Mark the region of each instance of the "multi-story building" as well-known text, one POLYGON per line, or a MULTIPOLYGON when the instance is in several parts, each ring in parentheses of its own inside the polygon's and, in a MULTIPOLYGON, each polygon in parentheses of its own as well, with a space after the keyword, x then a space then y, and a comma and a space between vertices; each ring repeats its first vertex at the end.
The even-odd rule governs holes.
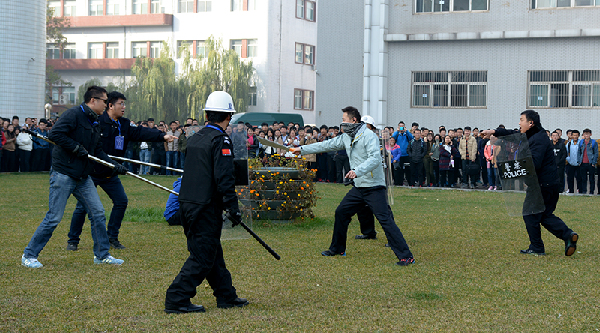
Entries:
MULTIPOLYGON (((54 66, 64 79, 73 83, 73 87, 55 87, 53 93, 55 103, 73 104, 82 102, 75 100, 78 87, 91 78, 96 77, 106 84, 110 82, 118 84, 131 79, 131 68, 137 57, 158 57, 164 41, 170 44, 178 72, 182 63, 181 48, 188 47, 191 55, 201 57, 205 52, 205 41, 211 36, 221 40, 225 47, 234 49, 243 60, 252 60, 256 73, 251 92, 249 111, 300 113, 308 123, 314 122, 316 79, 315 63, 317 34, 316 1, 306 0, 215 0, 211 1, 189 0, 49 0, 48 5, 55 8, 55 15, 70 16, 70 26, 64 33, 68 43, 62 54, 54 45, 48 44, 48 63, 54 66)), ((190 110, 197 117, 199 110, 190 110)))
POLYGON ((345 6, 346 15, 329 16, 321 21, 319 33, 320 57, 328 59, 342 49, 347 56, 340 58, 344 63, 332 68, 320 65, 317 80, 317 112, 327 109, 340 109, 348 103, 333 104, 327 97, 336 94, 335 101, 356 101, 356 95, 362 95, 362 112, 374 116, 379 126, 396 125, 398 121, 413 122, 437 130, 437 126, 461 127, 466 125, 493 128, 501 123, 510 128, 517 127, 518 114, 525 109, 534 109, 540 113, 543 125, 548 129, 590 128, 596 133, 600 133, 600 19, 600 0, 515 0, 501 1, 479 0, 366 0, 361 5, 346 5, 347 1, 320 2, 320 14, 345 6), (339 39, 327 39, 332 43, 323 43, 326 28, 339 27, 344 23, 348 31, 364 30, 364 34, 338 32, 339 39), (357 60, 362 58, 364 65, 363 78, 357 79, 355 70, 357 60), (345 77, 345 89, 336 89, 336 77, 345 77), (345 48, 358 42, 364 44, 364 49, 345 48), (348 17, 363 18, 352 24, 348 17))
POLYGON ((10 118, 14 115, 19 115, 22 124, 26 117, 40 118, 45 116, 44 103, 45 56, 45 28, 46 10, 45 3, 37 0, 24 0, 20 1, 0 1, 0 23, 1 27, 0 50, 0 100, 3 104, 0 108, 0 118, 10 118))

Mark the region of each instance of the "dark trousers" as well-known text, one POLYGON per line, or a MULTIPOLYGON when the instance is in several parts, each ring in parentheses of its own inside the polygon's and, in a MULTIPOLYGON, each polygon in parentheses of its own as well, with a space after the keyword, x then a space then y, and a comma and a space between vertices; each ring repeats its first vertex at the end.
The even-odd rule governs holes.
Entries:
POLYGON ((577 179, 578 188, 579 190, 579 179, 580 179, 579 175, 579 171, 580 167, 578 166, 574 166, 569 164, 568 166, 567 164, 567 184, 569 191, 569 193, 575 193, 574 190, 575 179, 577 179))
POLYGON ((410 162, 410 158, 407 154, 407 156, 401 156, 400 158, 399 171, 397 174, 399 176, 397 181, 399 184, 397 185, 403 185, 404 179, 406 177, 407 182, 409 185, 412 184, 411 179, 411 175, 410 168, 405 165, 410 162))
POLYGON ((595 168, 593 164, 587 163, 582 163, 580 167, 579 174, 580 172, 580 178, 578 184, 579 193, 583 194, 587 193, 587 184, 589 181, 589 187, 590 189, 589 194, 593 194, 595 190, 595 168))
POLYGON ((489 180, 488 177, 487 162, 483 162, 483 164, 480 164, 480 168, 479 172, 481 175, 482 182, 484 186, 487 186, 493 180, 489 180))
POLYGON ((439 185, 440 181, 440 174, 439 165, 439 161, 433 161, 434 182, 434 185, 439 185))
POLYGON ((327 158, 327 168, 328 180, 331 182, 335 182, 337 181, 336 172, 336 163, 334 159, 334 155, 329 155, 328 153, 327 158))
MULTIPOLYGON (((160 150, 154 149, 152 155, 152 163, 165 166, 166 164, 166 153, 164 150, 160 150)), ((156 174, 165 175, 166 173, 165 169, 159 169, 161 170, 156 169, 153 174, 156 174)))
POLYGON ((395 222, 391 209, 388 204, 386 188, 383 186, 360 188, 354 187, 347 193, 337 208, 335 214, 335 221, 332 239, 329 249, 336 253, 341 253, 346 251, 346 244, 348 227, 353 215, 364 209, 365 204, 368 205, 382 227, 392 250, 399 259, 412 258, 412 254, 401 232, 395 222))
POLYGON ((565 190, 565 165, 564 160, 561 164, 560 162, 557 168, 559 181, 559 188, 560 192, 564 192, 565 190))
MULTIPOLYGON (((114 176, 109 178, 101 178, 91 177, 96 187, 99 186, 105 191, 113 203, 113 206, 107 228, 108 239, 118 239, 119 232, 122 222, 128 203, 128 199, 125 193, 124 189, 118 176, 114 176)), ((70 228, 68 235, 69 238, 68 243, 77 244, 79 243, 85 219, 86 212, 83 205, 79 202, 78 202, 72 216, 70 228)))
POLYGON ((227 270, 224 260, 222 247, 220 243, 221 230, 223 222, 222 215, 222 207, 215 205, 204 206, 188 203, 182 203, 180 207, 182 217, 181 221, 187 240, 187 247, 190 254, 175 279, 166 291, 165 306, 169 308, 190 305, 190 299, 196 295, 196 289, 205 278, 213 290, 213 294, 217 299, 217 303, 227 303, 238 297, 232 283, 231 273, 227 270))
POLYGON ((350 171, 350 168, 349 159, 347 155, 337 155, 336 158, 336 182, 339 183, 343 183, 346 173, 350 171))
POLYGON ((24 150, 18 149, 19 164, 19 168, 21 172, 30 172, 31 170, 30 166, 31 156, 31 151, 24 150))
POLYGON ((32 164, 31 171, 49 171, 50 167, 50 148, 39 148, 37 149, 33 149, 31 158, 32 164))
POLYGON ((423 159, 424 167, 425 174, 426 184, 427 185, 433 184, 434 180, 433 165, 433 161, 431 158, 427 157, 423 159))
POLYGON ((559 198, 559 191, 558 186, 546 187, 541 187, 542 196, 544 200, 545 207, 545 211, 541 213, 523 216, 523 217, 530 240, 529 250, 530 249, 536 252, 545 252, 544 245, 541 236, 541 229, 540 224, 556 237, 562 240, 566 239, 571 235, 572 231, 561 219, 553 214, 559 198))
POLYGON ((328 180, 327 153, 320 153, 316 155, 317 165, 317 173, 316 177, 324 181, 328 180))
POLYGON ((392 164, 392 173, 393 177, 394 185, 401 186, 403 185, 403 166, 399 163, 394 163, 396 164, 392 164))
POLYGON ((477 181, 478 177, 476 177, 476 173, 479 168, 478 162, 474 162, 470 160, 462 160, 462 180, 463 184, 468 184, 470 179, 472 185, 475 185, 476 181, 477 181))
POLYGON ((455 184, 454 176, 454 172, 453 168, 448 170, 440 170, 440 186, 443 187, 447 187, 455 184))
POLYGON ((357 217, 360 225, 361 234, 371 237, 376 237, 376 233, 375 229, 373 212, 366 203, 361 211, 360 209, 357 213, 357 217))
POLYGON ((18 162, 17 151, 13 151, 3 150, 3 157, 2 161, 3 165, 2 171, 5 172, 18 172, 19 170, 19 166, 18 162))
POLYGON ((421 160, 417 162, 413 161, 410 162, 411 177, 411 181, 410 185, 414 185, 416 181, 416 186, 422 185, 424 181, 424 168, 423 161, 421 160))

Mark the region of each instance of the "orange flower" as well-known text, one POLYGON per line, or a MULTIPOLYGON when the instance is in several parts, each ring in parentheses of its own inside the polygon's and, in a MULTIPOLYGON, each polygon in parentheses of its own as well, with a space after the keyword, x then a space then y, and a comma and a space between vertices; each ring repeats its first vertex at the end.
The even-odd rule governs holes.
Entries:
POLYGON ((259 196, 259 193, 256 193, 256 196, 259 196))
POLYGON ((250 190, 250 193, 254 193, 256 191, 254 190, 250 190))
POLYGON ((304 190, 304 187, 301 187, 301 190, 304 190))

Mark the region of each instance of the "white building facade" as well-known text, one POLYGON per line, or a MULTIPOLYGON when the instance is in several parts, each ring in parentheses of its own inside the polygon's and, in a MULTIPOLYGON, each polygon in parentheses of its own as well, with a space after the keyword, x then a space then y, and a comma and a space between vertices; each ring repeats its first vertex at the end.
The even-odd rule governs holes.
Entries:
MULTIPOLYGON (((540 113, 543 125, 548 129, 579 129, 590 128, 600 134, 600 0, 522 0, 500 1, 476 0, 365 0, 361 7, 354 7, 352 17, 364 17, 364 21, 356 22, 352 30, 361 23, 364 35, 353 34, 335 45, 321 45, 322 57, 329 56, 333 50, 349 43, 349 39, 362 41, 364 47, 360 55, 354 50, 348 50, 353 59, 348 65, 355 66, 354 61, 362 57, 364 66, 362 82, 357 82, 355 72, 347 93, 337 98, 352 100, 361 87, 363 113, 372 115, 379 126, 396 126, 399 121, 412 122, 435 130, 441 125, 451 128, 469 126, 483 128, 494 128, 502 123, 508 127, 517 127, 518 114, 525 109, 534 109, 540 113)), ((322 99, 331 83, 323 85, 321 75, 317 78, 318 106, 323 107, 322 99)))
MULTIPOLYGON (((317 36, 316 1, 300 0, 218 0, 209 1, 188 0, 54 0, 47 3, 54 8, 56 15, 70 16, 70 27, 63 33, 67 38, 68 44, 64 52, 53 49, 53 45, 48 45, 48 62, 55 67, 64 79, 73 83, 73 87, 54 87, 55 104, 70 104, 82 102, 75 100, 78 87, 89 79, 96 77, 104 84, 111 82, 116 84, 123 83, 131 78, 131 67, 137 57, 158 57, 164 41, 171 46, 177 73, 182 63, 180 48, 189 47, 191 55, 201 57, 204 53, 204 42, 211 36, 221 40, 224 47, 234 49, 245 62, 251 60, 256 71, 248 112, 270 112, 301 113, 306 123, 314 122, 316 79, 315 65, 317 36)), ((197 115, 199 110, 190 110, 190 114, 197 115)))
POLYGON ((2 104, 0 108, 0 118, 11 118, 15 115, 20 116, 20 124, 24 123, 26 117, 42 118, 45 114, 44 105, 45 57, 45 35, 46 7, 44 2, 33 0, 23 0, 19 1, 0 1, 0 25, 2 29, 0 41, 0 100, 2 104))

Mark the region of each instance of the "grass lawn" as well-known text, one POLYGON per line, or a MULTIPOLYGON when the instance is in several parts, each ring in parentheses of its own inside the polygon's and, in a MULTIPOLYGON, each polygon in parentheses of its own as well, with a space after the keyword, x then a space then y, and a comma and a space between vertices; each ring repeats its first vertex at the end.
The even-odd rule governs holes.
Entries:
MULTIPOLYGON (((121 177, 129 198, 129 207, 119 238, 128 249, 110 252, 126 262, 121 266, 94 265, 89 223, 85 226, 79 252, 65 251, 70 219, 76 200, 70 199, 62 222, 39 257, 45 268, 35 270, 22 267, 19 261, 23 250, 46 213, 48 204, 48 174, 1 174, 0 224, 2 247, 0 255, 0 332, 102 332, 106 331, 189 332, 241 331, 326 332, 364 331, 370 332, 425 331, 587 332, 600 330, 599 237, 597 211, 600 197, 561 196, 556 213, 581 235, 578 251, 573 257, 564 257, 564 243, 543 230, 547 256, 539 257, 519 254, 529 243, 522 219, 508 217, 501 193, 394 188, 395 204, 392 208, 397 222, 417 260, 413 266, 399 267, 391 250, 384 247, 386 240, 378 225, 378 240, 353 240, 360 228, 356 220, 350 225, 347 257, 322 257, 319 253, 329 247, 335 208, 348 189, 342 185, 321 184, 317 187, 321 197, 315 210, 316 219, 287 224, 254 223, 254 230, 283 258, 278 262, 253 239, 223 241, 225 258, 240 297, 247 297, 252 304, 242 309, 218 309, 210 288, 203 283, 192 301, 208 308, 205 314, 168 315, 163 312, 165 292, 187 257, 185 238, 180 227, 169 227, 161 218, 168 193, 129 177, 121 177)), ((176 177, 154 177, 148 178, 169 188, 176 177)), ((110 201, 103 191, 99 191, 108 212, 111 207, 110 201)))

